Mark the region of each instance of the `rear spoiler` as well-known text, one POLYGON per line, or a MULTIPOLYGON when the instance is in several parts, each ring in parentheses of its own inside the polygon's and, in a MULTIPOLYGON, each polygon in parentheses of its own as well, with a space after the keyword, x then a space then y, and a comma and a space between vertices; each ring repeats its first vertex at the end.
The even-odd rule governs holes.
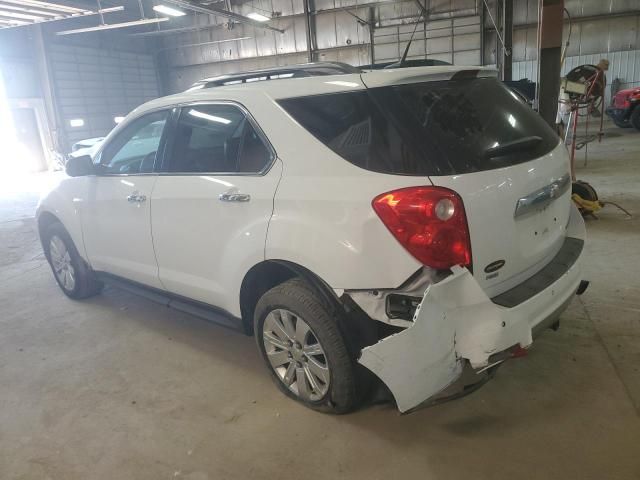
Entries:
POLYGON ((431 81, 439 81, 454 80, 476 78, 496 78, 498 73, 496 69, 484 67, 473 67, 465 68, 455 67, 438 66, 436 67, 415 67, 370 71, 361 75, 362 80, 368 88, 378 87, 392 85, 415 83, 431 81))

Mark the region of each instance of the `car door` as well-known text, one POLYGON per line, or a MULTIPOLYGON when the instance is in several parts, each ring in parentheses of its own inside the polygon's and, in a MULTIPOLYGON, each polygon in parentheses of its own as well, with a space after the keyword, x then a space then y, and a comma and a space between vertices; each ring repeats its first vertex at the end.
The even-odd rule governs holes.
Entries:
POLYGON ((153 171, 156 160, 162 150, 164 128, 171 112, 167 109, 146 114, 131 121, 104 145, 97 157, 97 174, 89 179, 88 191, 82 217, 84 239, 88 258, 94 270, 107 272, 152 287, 161 288, 151 235, 150 212, 150 199, 157 177, 153 171))
POLYGON ((272 148, 255 122, 242 106, 227 102, 183 106, 168 142, 162 168, 152 195, 152 225, 154 245, 162 284, 170 292, 219 307, 239 317, 239 292, 242 279, 249 268, 264 259, 264 248, 268 224, 273 210, 273 200, 282 169, 272 148))

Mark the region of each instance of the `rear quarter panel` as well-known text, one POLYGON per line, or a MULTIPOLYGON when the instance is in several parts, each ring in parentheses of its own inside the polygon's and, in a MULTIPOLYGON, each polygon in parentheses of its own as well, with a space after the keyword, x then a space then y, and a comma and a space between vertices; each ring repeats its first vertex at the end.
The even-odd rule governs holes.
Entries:
POLYGON ((374 212, 371 202, 377 195, 398 188, 431 184, 427 177, 413 177, 378 174, 364 170, 349 163, 317 140, 270 99, 262 108, 250 109, 272 142, 283 165, 283 174, 274 199, 274 209, 268 232, 265 248, 265 258, 285 260, 299 264, 312 271, 334 289, 369 289, 396 288, 422 266, 395 239, 374 212))

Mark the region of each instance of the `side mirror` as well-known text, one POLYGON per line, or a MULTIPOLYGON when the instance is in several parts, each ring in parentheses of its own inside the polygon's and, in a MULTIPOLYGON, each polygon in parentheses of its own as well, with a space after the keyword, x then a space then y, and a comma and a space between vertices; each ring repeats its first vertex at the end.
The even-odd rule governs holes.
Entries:
POLYGON ((92 157, 89 155, 83 155, 76 157, 70 157, 67 162, 66 167, 66 174, 72 177, 85 176, 90 175, 95 173, 95 166, 93 163, 92 157))

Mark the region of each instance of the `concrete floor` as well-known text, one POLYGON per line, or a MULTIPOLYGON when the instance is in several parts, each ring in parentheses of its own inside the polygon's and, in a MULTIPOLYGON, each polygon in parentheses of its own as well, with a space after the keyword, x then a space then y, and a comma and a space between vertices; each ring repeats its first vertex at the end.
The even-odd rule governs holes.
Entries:
MULTIPOLYGON (((613 207, 607 207, 597 220, 590 221, 585 278, 592 281, 591 288, 563 314, 561 329, 541 336, 527 357, 506 363, 492 382, 468 397, 402 417, 390 406, 374 406, 348 416, 335 417, 314 413, 288 400, 273 387, 257 353, 253 339, 112 289, 86 302, 72 302, 60 292, 40 251, 32 218, 36 192, 23 193, 17 182, 5 182, 0 191, 0 479, 162 479, 333 478, 370 479, 407 478, 436 479, 640 479, 640 469, 640 261, 640 132, 609 127, 604 144, 590 147, 589 167, 580 166, 579 177, 595 184, 603 198, 619 202, 638 216, 631 220, 613 207)), ((51 176, 37 176, 41 185, 51 176)))

